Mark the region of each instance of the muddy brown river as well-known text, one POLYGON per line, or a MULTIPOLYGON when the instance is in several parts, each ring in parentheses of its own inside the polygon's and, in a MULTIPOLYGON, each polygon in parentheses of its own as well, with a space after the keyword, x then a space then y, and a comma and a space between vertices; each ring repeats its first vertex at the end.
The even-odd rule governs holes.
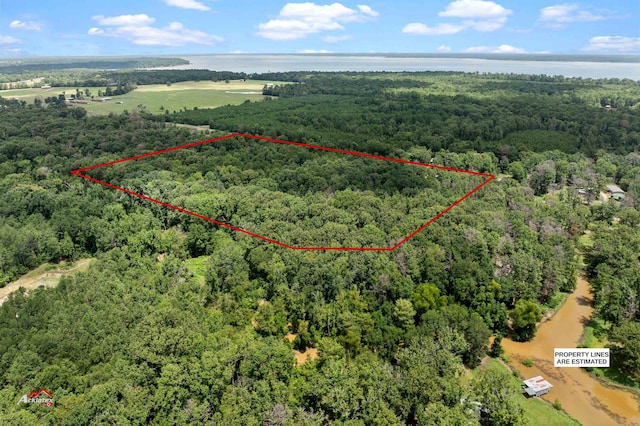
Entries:
POLYGON ((506 355, 510 358, 510 366, 514 368, 525 378, 541 375, 555 386, 543 398, 551 403, 557 398, 567 412, 586 426, 629 425, 640 425, 640 404, 633 393, 620 389, 604 386, 581 368, 554 368, 553 363, 553 348, 565 348, 576 347, 584 329, 584 324, 592 315, 591 298, 588 281, 579 278, 575 292, 568 297, 566 302, 550 320, 543 323, 539 328, 532 342, 519 343, 506 339, 502 340, 506 355), (531 359, 534 363, 532 367, 526 367, 520 362, 525 359, 531 359))

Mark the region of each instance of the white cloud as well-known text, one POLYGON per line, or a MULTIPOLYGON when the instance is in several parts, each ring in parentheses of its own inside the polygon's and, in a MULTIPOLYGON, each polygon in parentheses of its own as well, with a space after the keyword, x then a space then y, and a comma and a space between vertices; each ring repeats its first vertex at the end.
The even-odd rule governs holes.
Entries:
POLYGON ((364 14, 374 17, 376 17, 380 14, 379 13, 373 10, 370 6, 364 5, 357 5, 358 9, 364 14))
POLYGON ((149 25, 155 22, 155 18, 150 17, 145 14, 140 14, 132 15, 123 15, 112 17, 106 17, 102 15, 93 16, 92 19, 96 21, 101 25, 119 26, 134 25, 149 25))
POLYGON ((4 36, 0 35, 0 44, 10 44, 19 43, 20 41, 20 40, 14 37, 8 36, 4 36))
POLYGON ((292 40, 301 39, 311 35, 326 31, 339 31, 345 29, 344 24, 359 22, 366 22, 379 14, 366 5, 359 5, 357 10, 349 8, 339 3, 335 3, 328 5, 319 5, 309 2, 304 3, 289 3, 284 6, 277 17, 265 23, 259 24, 257 35, 274 40, 292 40))
POLYGON ((322 38, 322 40, 328 43, 335 43, 352 39, 352 35, 333 36, 329 35, 331 36, 326 36, 322 38))
POLYGON ((463 52, 468 53, 527 53, 526 50, 508 45, 504 44, 496 47, 488 46, 474 46, 463 50, 463 52))
POLYGON ((451 51, 451 47, 446 45, 440 45, 436 50, 439 52, 449 52, 451 51))
POLYGON ((452 18, 464 18, 456 23, 440 23, 436 25, 430 26, 423 23, 411 23, 405 26, 402 31, 407 34, 418 35, 446 35, 455 34, 464 30, 473 30, 481 32, 490 32, 495 31, 503 27, 507 21, 507 16, 513 12, 492 1, 474 0, 457 0, 448 4, 444 11, 439 12, 439 17, 452 18))
POLYGON ((575 22, 592 22, 607 19, 607 16, 593 14, 592 12, 585 10, 581 10, 579 5, 576 3, 564 3, 543 8, 540 11, 539 21, 545 24, 545 26, 553 28, 563 28, 567 24, 575 22))
POLYGON ((445 23, 430 27, 424 24, 420 23, 410 23, 405 26, 402 30, 403 33, 414 35, 444 35, 455 34, 465 29, 465 25, 457 24, 459 25, 445 23))
MULTIPOLYGON (((300 21, 288 20, 283 20, 275 19, 263 24, 259 24, 259 28, 258 35, 268 39, 281 41, 301 39, 306 37, 311 34, 319 32, 323 30, 317 26, 300 21)), ((344 28, 338 25, 338 28, 332 28, 335 29, 340 29, 344 28)), ((324 28, 325 31, 328 28, 324 28)))
POLYGON ((441 12, 438 15, 442 17, 473 18, 494 18, 505 17, 513 12, 492 1, 474 0, 456 0, 451 3, 441 12))
POLYGON ((298 53, 305 54, 315 54, 322 53, 324 54, 329 53, 333 53, 332 51, 321 49, 322 50, 304 49, 299 51, 298 52, 298 53))
POLYGON ((597 36, 589 39, 589 45, 583 49, 585 50, 592 51, 606 51, 629 52, 640 52, 640 37, 605 36, 597 36))
POLYGON ((190 9, 204 11, 208 11, 211 9, 202 3, 195 0, 163 0, 167 5, 185 9, 190 9))
POLYGON ((150 26, 155 22, 155 18, 150 17, 144 14, 137 15, 124 15, 112 17, 106 17, 99 15, 91 18, 107 28, 92 27, 88 31, 88 35, 110 37, 124 39, 136 45, 177 47, 189 44, 197 44, 210 45, 224 40, 220 37, 200 31, 187 29, 181 22, 173 22, 162 28, 150 26))
POLYGON ((320 22, 335 21, 352 22, 358 19, 358 12, 345 6, 340 3, 334 3, 330 5, 318 5, 308 2, 306 3, 289 3, 284 6, 280 12, 280 16, 289 18, 320 22))
POLYGON ((29 30, 36 31, 40 31, 41 29, 40 25, 38 23, 31 21, 27 21, 27 22, 19 20, 13 20, 9 25, 10 28, 16 29, 29 30))

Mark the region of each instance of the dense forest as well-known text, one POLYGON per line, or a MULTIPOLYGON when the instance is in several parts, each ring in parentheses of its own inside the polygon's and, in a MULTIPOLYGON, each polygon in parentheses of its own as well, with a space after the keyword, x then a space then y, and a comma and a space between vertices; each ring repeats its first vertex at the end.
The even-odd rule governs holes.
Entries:
POLYGON ((169 119, 194 124, 210 124, 211 128, 260 134, 276 137, 283 135, 299 141, 313 141, 329 134, 344 144, 363 145, 379 150, 404 149, 418 145, 434 150, 492 152, 503 164, 520 159, 520 151, 543 151, 558 150, 571 154, 579 151, 594 159, 598 150, 625 154, 640 148, 640 110, 632 107, 640 102, 640 85, 636 82, 619 82, 620 91, 606 92, 607 85, 603 82, 587 83, 579 79, 558 81, 527 81, 516 75, 503 81, 493 76, 462 76, 451 72, 449 81, 426 77, 418 79, 407 74, 384 79, 384 74, 367 76, 331 74, 312 74, 300 83, 265 87, 264 94, 284 98, 277 103, 259 104, 215 110, 183 111, 169 119), (474 92, 445 95, 439 85, 472 82, 474 92), (587 108, 586 93, 591 97, 592 106, 607 106, 611 108, 587 108), (493 94, 489 97, 475 96, 475 92, 493 94), (614 113, 612 104, 618 106, 614 113))
MULTIPOLYGON (((469 381, 463 367, 475 368, 487 353, 490 335, 508 335, 517 340, 531 340, 542 311, 572 289, 580 266, 576 249, 586 251, 587 272, 593 277, 597 312, 620 369, 631 378, 640 378, 638 271, 640 180, 640 113, 636 100, 636 82, 526 81, 520 77, 499 79, 468 75, 318 74, 286 76, 293 84, 264 87, 275 99, 210 110, 191 110, 156 116, 137 110, 118 115, 88 117, 84 110, 59 103, 32 105, 0 98, 0 287, 42 263, 97 257, 95 265, 51 289, 15 293, 0 307, 0 424, 158 424, 319 425, 326 424, 527 425, 517 394, 507 384, 509 376, 486 371, 469 381), (72 170, 201 140, 206 137, 165 122, 211 125, 213 135, 242 132, 493 174, 499 177, 393 252, 293 251, 72 176, 72 170), (427 93, 447 78, 472 80, 478 92, 448 95, 427 93), (23 392, 45 387, 56 396, 54 407, 15 405, 23 392), (613 181, 627 191, 624 201, 597 202, 601 190, 613 181), (598 103, 604 97, 630 99, 609 110, 598 103), (296 367, 293 350, 318 356, 296 367), (586 231, 593 241, 588 247, 578 241, 586 231), (493 90, 492 98, 475 95, 493 90)), ((85 172, 91 176, 289 244, 322 246, 385 247, 407 234, 483 181, 479 177, 275 144, 239 137, 85 172)))
POLYGON ((45 79, 45 82, 55 87, 73 86, 90 87, 98 87, 121 84, 122 85, 127 84, 133 86, 139 85, 160 84, 169 84, 187 81, 221 81, 237 79, 245 79, 249 76, 245 73, 240 73, 221 71, 214 71, 193 69, 191 70, 153 70, 143 71, 139 70, 111 71, 105 71, 98 74, 60 75, 45 79))

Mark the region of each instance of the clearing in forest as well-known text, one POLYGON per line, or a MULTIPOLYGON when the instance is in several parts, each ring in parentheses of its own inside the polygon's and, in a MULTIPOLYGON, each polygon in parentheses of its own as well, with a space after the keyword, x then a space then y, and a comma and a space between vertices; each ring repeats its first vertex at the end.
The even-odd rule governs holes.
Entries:
POLYGON ((8 284, 4 287, 0 289, 0 306, 6 301, 11 293, 21 288, 32 290, 41 286, 48 287, 55 287, 59 282, 61 277, 72 274, 76 272, 86 270, 90 264, 95 259, 91 258, 82 259, 71 265, 62 264, 52 265, 47 263, 29 272, 17 280, 8 284))
POLYGON ((451 210, 493 179, 491 174, 453 168, 396 158, 244 134, 232 134, 73 170, 72 174, 170 209, 289 249, 310 250, 393 251, 451 210), (159 187, 166 178, 158 168, 185 168, 185 162, 197 163, 206 179, 196 185, 205 188, 207 179, 215 184, 193 196, 181 197, 182 189, 170 188, 164 191, 159 187), (143 180, 155 174, 158 183, 141 188, 135 180, 127 184, 113 182, 134 175, 143 180), (129 163, 152 157, 155 163, 141 165, 133 174, 129 163), (183 154, 182 161, 154 158, 172 152, 183 154), (260 173, 250 164, 263 163, 260 173), (225 159, 236 161, 234 166, 225 165, 225 159), (242 141, 225 147, 224 141, 242 141), (173 199, 170 203, 165 196, 171 191, 173 199), (150 169, 157 170, 146 175, 138 174, 150 169), (449 195, 441 196, 444 187, 449 195), (384 193, 385 187, 395 194, 384 193), (382 187, 383 193, 374 193, 382 187), (244 164, 248 169, 240 170, 244 164))

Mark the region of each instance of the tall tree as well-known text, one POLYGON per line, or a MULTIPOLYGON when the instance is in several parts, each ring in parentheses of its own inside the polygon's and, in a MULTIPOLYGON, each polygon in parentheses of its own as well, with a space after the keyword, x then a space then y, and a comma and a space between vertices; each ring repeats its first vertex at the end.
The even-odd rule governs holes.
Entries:
POLYGON ((509 314, 512 324, 513 336, 515 340, 522 341, 527 341, 532 339, 535 335, 536 329, 536 325, 542 318, 542 311, 538 304, 530 300, 521 300, 523 299, 517 301, 515 307, 509 314))
POLYGON ((480 415, 480 421, 481 425, 494 426, 523 426, 527 424, 524 415, 523 410, 518 400, 519 396, 511 383, 511 376, 506 372, 491 370, 481 370, 476 378, 472 381, 472 390, 475 400, 481 404, 480 415))

